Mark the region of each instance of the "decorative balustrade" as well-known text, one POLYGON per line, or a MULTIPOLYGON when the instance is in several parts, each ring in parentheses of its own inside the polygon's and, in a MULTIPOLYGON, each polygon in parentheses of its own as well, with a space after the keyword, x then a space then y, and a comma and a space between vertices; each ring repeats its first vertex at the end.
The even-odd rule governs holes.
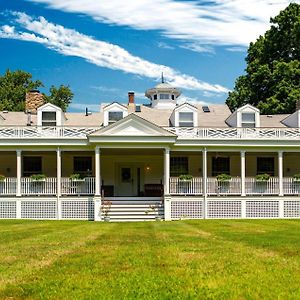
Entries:
POLYGON ((269 180, 265 181, 257 181, 255 177, 247 177, 245 181, 245 186, 246 194, 249 195, 278 195, 279 193, 279 178, 277 177, 271 177, 269 180))
POLYGON ((163 127, 167 130, 175 134, 180 138, 205 139, 235 139, 239 140, 244 139, 274 139, 272 140, 300 139, 300 128, 210 128, 188 127, 163 127))
POLYGON ((25 127, 0 127, 0 138, 19 138, 23 139, 36 138, 86 138, 87 135, 97 131, 101 127, 73 127, 55 126, 51 127, 33 126, 29 126, 25 127))
POLYGON ((235 195, 240 195, 241 193, 241 178, 237 177, 232 177, 230 180, 226 181, 219 181, 214 177, 211 177, 207 178, 207 194, 210 195, 228 195, 226 194, 235 195))
POLYGON ((170 177, 170 193, 173 194, 191 194, 193 195, 202 194, 202 185, 203 187, 202 178, 200 177, 194 177, 193 179, 189 180, 181 180, 177 177, 170 177))
POLYGON ((62 178, 61 181, 61 191, 63 195, 91 195, 95 193, 95 178, 93 177, 87 177, 87 178, 76 180, 72 180, 69 178, 62 178))

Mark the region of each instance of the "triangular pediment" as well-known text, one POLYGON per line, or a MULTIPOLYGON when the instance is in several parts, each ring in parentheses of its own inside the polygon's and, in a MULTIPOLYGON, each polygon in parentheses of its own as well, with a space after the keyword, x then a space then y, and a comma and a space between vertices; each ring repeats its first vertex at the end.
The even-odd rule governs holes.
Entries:
POLYGON ((134 114, 131 114, 126 117, 113 124, 103 128, 95 132, 90 135, 91 137, 100 136, 132 136, 167 136, 171 137, 176 135, 138 116, 134 114))

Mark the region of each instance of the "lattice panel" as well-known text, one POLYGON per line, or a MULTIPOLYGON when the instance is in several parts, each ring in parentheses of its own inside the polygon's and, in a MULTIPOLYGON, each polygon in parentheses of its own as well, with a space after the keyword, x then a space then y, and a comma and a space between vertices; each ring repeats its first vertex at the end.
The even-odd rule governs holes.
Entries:
POLYGON ((171 204, 171 219, 178 219, 182 218, 197 219, 203 218, 203 202, 201 201, 172 201, 171 204))
POLYGON ((249 218, 278 218, 279 216, 279 201, 246 201, 246 217, 249 218))
POLYGON ((296 201, 288 200, 289 201, 284 201, 284 217, 289 218, 300 218, 300 201, 296 201))
POLYGON ((11 219, 16 218, 16 202, 14 201, 0 201, 0 219, 11 219))
POLYGON ((207 217, 210 218, 241 218, 241 201, 221 201, 217 200, 219 201, 208 201, 207 204, 207 217))
POLYGON ((22 201, 21 204, 21 218, 36 219, 56 219, 57 217, 57 205, 56 201, 22 201))
POLYGON ((92 201, 76 200, 71 200, 69 201, 62 201, 61 204, 61 209, 62 219, 90 219, 88 220, 94 219, 94 202, 92 201))

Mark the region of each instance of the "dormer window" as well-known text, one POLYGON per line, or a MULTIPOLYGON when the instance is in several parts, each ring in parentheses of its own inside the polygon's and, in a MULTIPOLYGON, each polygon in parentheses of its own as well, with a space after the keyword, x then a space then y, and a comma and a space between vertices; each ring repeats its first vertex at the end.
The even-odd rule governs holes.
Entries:
POLYGON ((248 128, 255 128, 256 126, 255 117, 255 113, 249 112, 243 112, 241 115, 241 127, 248 128))
POLYGON ((42 115, 42 126, 56 126, 56 112, 44 112, 43 110, 42 115))
POLYGON ((170 94, 160 94, 160 99, 163 100, 168 100, 170 98, 169 95, 170 94))
POLYGON ((121 111, 109 111, 108 116, 109 117, 108 120, 109 118, 108 123, 109 125, 114 123, 122 119, 123 117, 123 112, 121 111))
POLYGON ((179 127, 193 127, 194 125, 194 119, 193 117, 194 113, 192 112, 179 112, 179 127))

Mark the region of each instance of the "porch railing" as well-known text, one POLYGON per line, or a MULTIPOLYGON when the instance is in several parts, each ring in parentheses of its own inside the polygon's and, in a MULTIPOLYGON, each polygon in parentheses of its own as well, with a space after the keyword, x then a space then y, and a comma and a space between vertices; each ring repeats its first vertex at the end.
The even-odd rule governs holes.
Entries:
POLYGON ((194 194, 192 195, 202 194, 202 188, 203 184, 202 181, 202 177, 195 177, 191 180, 185 181, 179 179, 179 177, 170 177, 170 193, 173 194, 194 194))
POLYGON ((246 194, 249 195, 278 195, 279 193, 279 178, 277 177, 272 177, 267 181, 257 181, 255 177, 247 177, 245 181, 245 186, 246 194))
POLYGON ((1 181, 0 182, 0 194, 3 195, 14 195, 16 194, 17 186, 17 179, 12 177, 8 177, 1 181))
POLYGON ((28 177, 25 177, 21 178, 21 194, 24 195, 37 195, 35 194, 42 195, 56 195, 57 191, 57 178, 53 177, 46 178, 42 180, 33 180, 32 178, 28 177))
POLYGON ((291 139, 300 139, 300 128, 214 128, 180 127, 165 127, 165 129, 183 138, 204 139, 267 139, 284 139, 282 140, 291 139))
POLYGON ((289 177, 284 177, 283 180, 283 193, 287 195, 295 195, 300 194, 300 181, 293 179, 295 178, 289 177))
POLYGON ((62 178, 61 181, 61 191, 63 195, 91 195, 95 193, 95 178, 93 177, 88 177, 81 180, 72 180, 69 178, 62 178))
POLYGON ((230 180, 226 181, 219 181, 214 177, 208 177, 207 180, 207 194, 210 195, 222 195, 226 194, 237 195, 241 194, 241 178, 237 177, 232 177, 230 180))

